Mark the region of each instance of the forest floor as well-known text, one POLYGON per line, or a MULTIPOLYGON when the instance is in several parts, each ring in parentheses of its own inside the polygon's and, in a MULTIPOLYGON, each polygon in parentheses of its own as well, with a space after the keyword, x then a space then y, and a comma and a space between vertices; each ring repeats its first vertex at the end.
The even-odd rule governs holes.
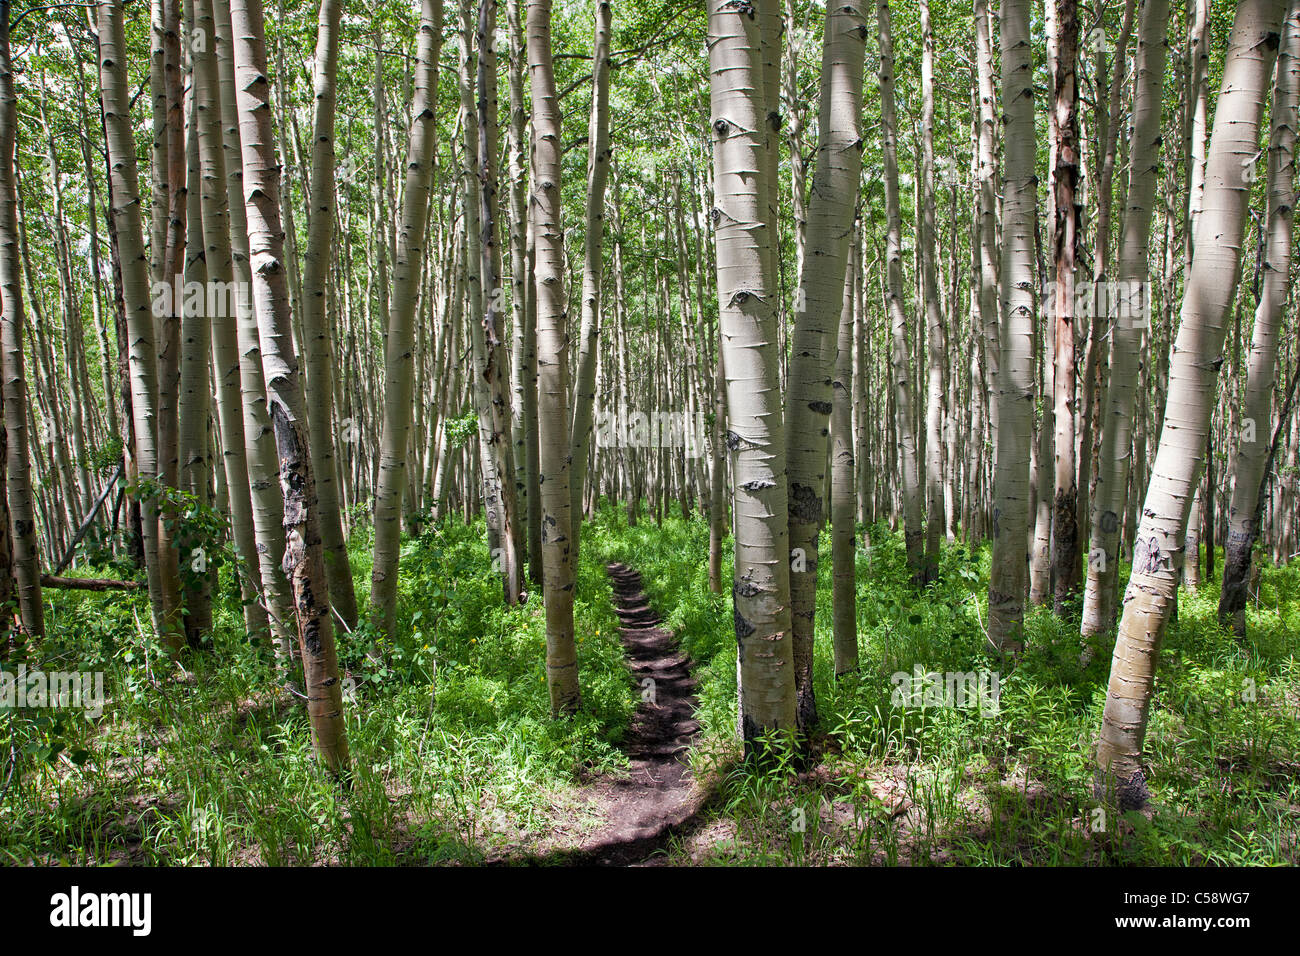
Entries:
MULTIPOLYGON (((0 864, 644 864, 717 865, 1295 864, 1300 862, 1300 564, 1265 568, 1249 608, 1244 641, 1217 624, 1218 580, 1181 594, 1161 655, 1146 754, 1154 810, 1109 820, 1094 796, 1091 750, 1099 725, 1113 641, 1098 639, 1085 663, 1076 607, 1062 619, 1039 607, 1027 613, 1027 652, 1013 668, 985 652, 988 549, 945 544, 938 581, 923 590, 911 586, 901 534, 882 524, 860 530, 857 597, 861 670, 837 679, 830 653, 830 561, 821 561, 814 676, 820 719, 811 760, 797 761, 779 741, 747 760, 736 742, 736 649, 729 596, 707 588, 708 526, 701 516, 628 519, 624 510, 606 507, 585 524, 574 604, 582 707, 572 719, 551 720, 545 670, 545 618, 539 596, 505 607, 481 522, 429 524, 403 543, 398 632, 376 662, 367 654, 378 638, 364 619, 370 543, 362 530, 350 545, 364 623, 339 637, 352 765, 350 788, 340 788, 314 761, 301 703, 281 686, 265 644, 245 637, 230 560, 221 565, 212 641, 171 665, 149 637, 147 597, 137 593, 57 592, 47 598, 47 641, 26 654, 27 669, 100 671, 104 676, 103 714, 8 709, 0 713, 0 864), (943 693, 953 677, 997 693, 961 702, 943 693)), ((104 577, 131 573, 106 557, 74 573, 104 577)))
POLYGON ((698 705, 689 657, 681 651, 674 634, 662 626, 643 589, 639 572, 615 562, 608 566, 621 639, 640 700, 621 748, 629 763, 625 771, 600 773, 582 786, 581 797, 600 820, 594 832, 571 834, 560 820, 542 841, 522 857, 514 847, 493 862, 573 863, 588 865, 625 865, 654 860, 671 835, 699 813, 706 791, 696 784, 687 756, 701 725, 693 718, 698 705))

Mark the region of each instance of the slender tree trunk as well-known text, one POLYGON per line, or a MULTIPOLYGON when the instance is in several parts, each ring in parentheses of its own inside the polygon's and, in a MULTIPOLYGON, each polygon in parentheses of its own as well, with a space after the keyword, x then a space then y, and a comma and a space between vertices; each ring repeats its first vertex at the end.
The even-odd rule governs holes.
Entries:
POLYGON ((1283 317, 1290 290, 1292 224, 1295 199, 1295 148, 1298 122, 1297 101, 1300 96, 1300 9, 1293 0, 1286 16, 1276 70, 1277 77, 1271 113, 1272 134, 1268 156, 1267 252, 1264 258, 1263 292, 1256 313, 1248 362, 1244 412, 1232 465, 1233 481, 1219 612, 1220 622, 1231 625, 1240 636, 1245 634, 1245 609, 1252 566, 1252 553, 1260 532, 1260 501, 1270 449, 1269 439, 1283 317))
POLYGON ((309 419, 309 436, 319 504, 318 509, 332 607, 349 629, 357 625, 357 605, 342 523, 337 481, 333 419, 334 366, 338 359, 333 340, 334 317, 328 306, 327 286, 335 225, 335 133, 336 89, 342 0, 322 0, 319 11, 313 85, 315 97, 309 195, 311 210, 303 276, 302 319, 309 419))
POLYGON ((212 0, 217 34, 216 46, 222 111, 222 144, 225 157, 227 202, 233 272, 239 293, 235 307, 240 401, 259 574, 276 655, 282 666, 287 666, 292 655, 294 615, 290 586, 282 565, 285 549, 283 497, 278 485, 279 465, 266 397, 258 316, 253 305, 253 280, 244 185, 244 157, 237 103, 230 0, 212 0))
POLYGON ((944 393, 944 370, 948 347, 946 326, 939 292, 937 251, 938 230, 935 194, 934 121, 934 36, 931 26, 929 1, 921 0, 919 5, 922 36, 922 108, 921 131, 922 160, 921 185, 923 196, 920 243, 921 284, 924 301, 924 318, 927 331, 926 484, 927 517, 925 554, 922 565, 923 580, 928 583, 938 577, 939 549, 944 530, 944 467, 945 463, 944 422, 946 415, 946 397, 944 393))
POLYGON ((976 72, 979 106, 977 156, 979 243, 979 290, 978 297, 981 328, 977 330, 985 381, 993 400, 986 399, 988 434, 993 438, 993 458, 996 463, 999 416, 999 404, 994 393, 1000 388, 999 317, 999 280, 1000 258, 998 212, 998 164, 995 138, 999 120, 996 109, 990 15, 987 0, 973 0, 976 41, 976 72))
POLYGON ((1027 0, 1003 0, 1000 9, 1003 101, 1006 120, 1006 146, 1002 217, 1002 296, 997 401, 998 411, 994 497, 993 552, 989 592, 989 639, 996 651, 1018 654, 1023 644, 1023 619, 1027 563, 1026 544, 1030 446, 1033 435, 1034 362, 1033 347, 1036 299, 1033 280, 1033 229, 1036 201, 1034 103, 1029 5, 1027 0))
POLYGON ((757 11, 721 0, 709 0, 710 105, 716 203, 711 213, 715 233, 722 354, 727 379, 728 421, 727 445, 732 457, 735 555, 733 593, 740 685, 739 724, 747 744, 770 730, 793 731, 797 725, 791 632, 789 540, 783 415, 780 397, 776 326, 777 320, 773 224, 769 216, 769 150, 775 149, 775 137, 769 136, 764 81, 764 19, 775 14, 775 0, 758 0, 757 11))
MULTIPOLYGON (((41 594, 39 556, 36 551, 27 455, 25 410, 17 423, 21 429, 13 440, 22 445, 21 457, 9 455, 9 430, 16 417, 8 413, 10 397, 23 384, 21 379, 11 382, 8 360, 4 362, 4 387, 0 389, 0 655, 7 655, 10 641, 11 608, 15 587, 19 592, 19 614, 24 632, 36 638, 43 636, 43 606, 41 594), (27 501, 23 528, 11 523, 9 471, 16 460, 22 473, 20 491, 27 501), (23 543, 25 564, 20 568, 14 561, 14 544, 20 533, 26 537, 23 543)), ((21 343, 22 301, 21 297, 16 185, 13 178, 17 127, 17 106, 10 46, 10 0, 0 0, 0 308, 3 312, 3 335, 6 342, 12 334, 21 343)))
MULTIPOLYGON (((166 207, 165 244, 162 262, 164 282, 175 283, 179 276, 183 279, 187 232, 186 138, 184 112, 184 83, 180 41, 180 0, 162 0, 164 65, 163 88, 165 99, 164 123, 166 207)), ((181 323, 183 304, 179 296, 161 298, 162 309, 156 314, 157 384, 156 418, 158 465, 157 478, 165 489, 179 487, 179 410, 181 323)), ((182 602, 177 548, 173 536, 177 517, 164 508, 159 512, 158 555, 160 593, 169 628, 180 629, 182 602)), ((181 639, 179 630, 167 640, 177 645, 181 639)), ((155 184, 160 176, 155 170, 155 184)))
POLYGON ((542 552, 546 625, 547 674, 552 714, 557 717, 577 712, 580 700, 573 618, 575 570, 571 557, 572 531, 568 342, 565 327, 565 262, 561 196, 561 117, 555 83, 551 43, 551 0, 527 0, 527 47, 533 109, 534 137, 532 147, 533 188, 531 206, 536 260, 534 265, 538 378, 539 479, 542 516, 542 552))
POLYGON ((596 18, 594 33, 592 103, 588 133, 588 165, 580 333, 572 432, 572 469, 570 477, 572 536, 571 559, 576 563, 579 553, 583 495, 588 455, 591 444, 602 289, 601 284, 606 185, 612 152, 609 141, 609 90, 611 13, 609 0, 595 0, 596 18))
POLYGON ((877 7, 880 54, 879 87, 884 160, 887 227, 887 299, 892 341, 892 390, 894 398, 894 420, 899 449, 907 562, 917 584, 924 583, 924 558, 923 503, 914 425, 907 316, 904 304, 900 205, 898 189, 897 128, 894 95, 894 61, 888 0, 880 0, 877 7))
MULTIPOLYGON (((1107 358, 1111 343, 1106 326, 1111 272, 1111 231, 1114 182, 1120 127, 1125 93, 1129 86, 1127 52, 1132 36, 1136 0, 1125 0, 1120 34, 1114 50, 1113 76, 1107 77, 1105 67, 1106 43, 1096 43, 1098 98, 1105 91, 1107 98, 1105 110, 1098 101, 1097 112, 1103 146, 1098 177, 1095 253, 1093 273, 1093 310, 1090 320, 1083 384, 1085 389, 1081 425, 1077 518, 1080 542, 1091 537, 1091 504, 1095 490, 1099 448, 1097 438, 1100 432, 1099 409, 1104 408, 1107 358)), ((1092 35, 1103 39, 1104 33, 1092 35)))
POLYGON ((1256 151, 1265 95, 1279 43, 1284 11, 1282 0, 1243 0, 1238 4, 1227 53, 1206 172, 1204 202, 1198 222, 1193 267, 1185 288, 1181 322, 1170 365, 1168 402, 1158 449, 1136 537, 1133 565, 1114 653, 1097 754, 1100 787, 1123 808, 1142 807, 1149 798, 1140 762, 1161 640, 1172 607, 1181 559, 1180 551, 1194 489, 1199 479, 1228 319, 1240 274, 1240 252, 1249 193, 1245 183, 1256 151))
MULTIPOLYGON (((227 309, 210 323, 212 355, 216 390, 216 412, 231 521, 233 543, 246 568, 240 576, 247 633, 262 636, 268 625, 266 610, 258 602, 261 576, 253 522, 241 395, 239 352, 235 316, 240 308, 251 309, 246 290, 235 283, 230 234, 230 214, 225 151, 222 136, 222 91, 213 42, 194 49, 194 85, 200 156, 201 239, 208 279, 214 288, 230 290, 226 298, 227 309)), ((216 38, 212 0, 196 0, 196 26, 216 38)))
POLYGON ((500 569, 507 603, 517 603, 522 589, 522 563, 516 547, 520 540, 509 436, 511 413, 504 334, 504 290, 501 285, 502 259, 497 227, 498 187, 496 160, 498 147, 497 120, 498 106, 495 45, 497 29, 497 6, 495 0, 479 0, 477 39, 479 50, 477 69, 477 171, 478 181, 481 278, 487 293, 473 325, 476 377, 488 400, 480 410, 480 441, 486 440, 486 454, 482 456, 484 467, 492 469, 491 482, 497 498, 500 569))
MULTIPOLYGON (((187 243, 184 272, 186 288, 203 290, 198 296, 186 295, 181 314, 181 339, 178 400, 179 488, 192 495, 201 506, 209 505, 211 469, 209 425, 211 410, 210 360, 212 323, 221 320, 215 291, 209 282, 203 239, 198 132, 199 122, 195 89, 191 86, 191 120, 187 134, 187 179, 197 187, 187 191, 187 229, 192 239, 187 243)), ((211 588, 213 576, 204 547, 184 548, 177 545, 183 598, 183 623, 186 640, 191 647, 198 648, 212 626, 211 588)), ((200 11, 196 2, 189 7, 190 20, 187 31, 192 36, 200 11)), ((203 26, 210 33, 210 17, 203 26)))
POLYGON ((1078 84, 1076 66, 1078 60, 1079 32, 1077 0, 1058 0, 1058 43, 1053 105, 1056 117, 1056 164, 1053 177, 1054 195, 1053 253, 1055 260, 1054 309, 1051 317, 1054 337, 1053 413, 1055 470, 1052 530, 1052 563, 1054 579, 1054 609, 1059 616, 1078 587, 1080 572, 1078 522, 1078 471, 1076 455, 1077 405, 1075 330, 1075 282, 1080 210, 1077 194, 1081 168, 1078 114, 1078 84))
POLYGON ((813 684, 813 653, 819 537, 824 522, 829 420, 832 406, 838 319, 842 310, 847 258, 861 175, 862 138, 861 117, 863 60, 868 29, 859 0, 847 0, 827 7, 822 60, 817 161, 808 214, 807 255, 797 292, 786 405, 786 446, 793 639, 798 726, 807 733, 818 719, 813 684))
POLYGON ((533 287, 529 250, 528 174, 525 168, 527 114, 524 103, 523 84, 526 66, 523 33, 519 15, 520 0, 506 0, 510 58, 508 73, 510 116, 509 176, 510 182, 510 254, 512 291, 511 295, 513 347, 511 371, 515 403, 512 421, 516 491, 519 520, 525 522, 525 548, 530 580, 537 584, 541 581, 541 529, 538 478, 536 359, 535 313, 531 306, 533 287))
POLYGON ((436 136, 437 73, 442 24, 442 0, 422 0, 419 46, 407 157, 400 232, 397 243, 385 354, 384 412, 379 479, 376 496, 371 602, 377 628, 383 637, 395 637, 401 511, 407 476, 407 443, 412 411, 414 318, 425 251, 428 204, 436 136))
MULTIPOLYGON (((347 772, 348 750, 323 549, 316 510, 318 505, 305 423, 305 407, 292 335, 279 202, 280 168, 275 159, 261 0, 231 0, 230 8, 244 176, 253 295, 258 318, 262 365, 279 462, 286 538, 283 566, 291 584, 303 665, 308 712, 316 754, 332 772, 347 772)), ((421 28, 423 49, 436 29, 437 18, 429 22, 428 11, 438 0, 425 0, 425 15, 421 28)))
POLYGON ((1111 377, 1106 393, 1093 516, 1090 525, 1088 567, 1081 631, 1084 638, 1108 632, 1114 625, 1120 539, 1134 454, 1145 455, 1143 442, 1133 442, 1135 399, 1138 391, 1140 352, 1150 312, 1148 257, 1161 137, 1162 98, 1166 58, 1167 0, 1144 0, 1140 17, 1139 40, 1134 67, 1135 89, 1132 117, 1130 172, 1125 214, 1118 257, 1117 296, 1106 296, 1112 343, 1111 377))
MULTIPOLYGON (((137 473, 141 481, 158 479, 159 465, 155 428, 157 396, 157 357, 154 346, 154 325, 141 222, 138 177, 126 74, 123 12, 120 0, 103 0, 98 5, 101 86, 112 184, 112 207, 120 258, 130 357, 131 396, 137 473)), ((159 564, 159 520, 156 498, 147 492, 141 495, 142 532, 155 633, 177 651, 181 642, 168 606, 164 604, 159 564)), ((18 507, 11 468, 10 503, 15 512, 15 566, 21 557, 21 536, 17 533, 18 507)), ((10 427, 11 451, 14 443, 25 445, 22 434, 10 427)), ((11 407, 6 395, 6 412, 11 407)))
POLYGON ((856 270, 851 265, 846 271, 838 338, 838 353, 833 384, 833 408, 830 425, 832 466, 831 479, 831 502, 833 589, 832 593, 834 666, 837 676, 855 671, 858 666, 856 603, 856 560, 855 515, 857 491, 855 479, 855 443, 852 424, 856 270))

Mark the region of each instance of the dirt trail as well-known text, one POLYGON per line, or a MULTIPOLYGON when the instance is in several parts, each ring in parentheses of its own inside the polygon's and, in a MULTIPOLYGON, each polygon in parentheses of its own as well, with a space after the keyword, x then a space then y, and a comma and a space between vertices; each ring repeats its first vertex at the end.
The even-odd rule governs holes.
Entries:
POLYGON ((622 747, 629 761, 627 774, 605 774, 590 778, 578 793, 579 801, 601 821, 595 829, 578 834, 559 820, 549 834, 524 853, 512 852, 488 856, 489 864, 604 865, 653 865, 662 859, 657 853, 674 833, 688 831, 708 796, 690 772, 687 755, 700 726, 693 717, 697 704, 690 660, 680 649, 672 631, 663 628, 642 589, 640 573, 618 562, 606 567, 613 587, 613 603, 620 622, 619 631, 640 700, 622 747))
POLYGON ((592 803, 600 808, 606 823, 574 848, 575 862, 621 866, 642 861, 662 845, 673 832, 697 812, 704 799, 687 765, 687 754, 700 725, 694 720, 696 685, 687 655, 681 651, 672 632, 659 626, 660 620, 643 592, 640 573, 624 564, 608 565, 621 638, 641 699, 623 746, 630 762, 627 777, 600 778, 592 784, 592 803))

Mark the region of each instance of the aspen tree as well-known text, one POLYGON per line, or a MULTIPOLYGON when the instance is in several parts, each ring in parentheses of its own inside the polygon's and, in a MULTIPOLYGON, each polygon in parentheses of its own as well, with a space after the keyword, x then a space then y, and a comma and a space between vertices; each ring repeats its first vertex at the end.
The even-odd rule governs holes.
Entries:
POLYGON ((879 0, 877 5, 880 58, 879 80, 882 146, 884 156, 887 229, 886 246, 887 307, 891 332, 891 387, 894 411, 894 426, 897 433, 905 541, 908 565, 917 584, 924 581, 924 559, 923 502, 915 430, 908 322, 904 303, 900 201, 898 187, 897 124, 894 94, 894 64, 890 9, 887 0, 879 0))
MULTIPOLYGON (((0 311, 0 346, 3 350, 3 387, 0 391, 0 465, 0 522, 0 613, 7 622, 9 599, 16 594, 22 628, 30 638, 41 638, 44 634, 44 617, 27 437, 26 381, 23 369, 23 326, 25 321, 20 276, 19 226, 17 211, 17 189, 13 174, 17 140, 17 102, 10 48, 10 0, 0 0, 0 311)), ((8 648, 7 634, 0 634, 0 648, 8 648)))
POLYGON ((533 110, 531 225, 535 244, 534 291, 537 342, 539 473, 546 637, 547 676, 552 716, 575 714, 580 704, 573 613, 575 570, 570 555, 572 545, 570 432, 568 338, 565 332, 565 276, 567 271, 561 215, 561 117, 555 82, 551 40, 552 0, 528 0, 526 10, 527 50, 533 110))
POLYGON ((1266 91, 1279 44, 1285 6, 1280 0, 1243 0, 1237 6, 1227 52, 1207 162, 1203 203, 1197 226, 1193 266, 1184 291, 1180 323, 1170 363, 1168 399, 1160 439, 1135 538, 1133 565, 1117 637, 1097 751, 1100 788, 1123 808, 1141 807, 1149 800, 1141 758, 1161 640, 1172 609, 1182 556, 1181 549, 1194 490, 1200 478, 1223 344, 1241 270, 1241 248, 1249 191, 1245 188, 1258 150, 1257 142, 1266 91))
POLYGON ((310 182, 311 211, 303 269, 302 322, 309 408, 309 433, 319 504, 321 531, 332 606, 348 628, 357 626, 356 598, 343 529, 336 476, 336 458, 333 425, 334 401, 334 366, 338 359, 333 338, 334 319, 327 294, 328 272, 335 230, 335 130, 336 92, 342 0, 322 0, 319 11, 313 83, 314 103, 310 182))
POLYGON ((769 217, 769 176, 773 174, 767 153, 776 143, 769 135, 764 88, 764 19, 774 15, 776 0, 759 0, 752 6, 709 0, 710 121, 713 150, 715 194, 712 216, 716 247, 721 349, 727 380, 728 430, 726 441, 732 461, 735 553, 733 595, 740 684, 739 725, 747 743, 770 731, 793 731, 797 725, 791 630, 789 537, 783 412, 780 397, 776 326, 777 318, 773 223, 769 217))
MULTIPOLYGON (((280 169, 275 157, 261 0, 231 0, 230 9, 239 124, 243 156, 245 208, 249 230, 249 254, 266 392, 279 461, 285 531, 284 570, 292 590, 309 716, 316 754, 333 773, 347 771, 348 750, 323 553, 297 357, 292 336, 279 201, 280 169)), ((429 22, 428 15, 436 0, 426 0, 421 28, 423 47, 438 21, 429 22)))
POLYGON ((808 731, 817 721, 812 676, 819 536, 824 523, 828 437, 834 391, 832 387, 849 244, 860 181, 863 143, 861 124, 862 77, 868 29, 860 1, 846 0, 827 6, 824 30, 816 165, 808 212, 807 252, 796 298, 786 406, 786 443, 793 651, 799 728, 808 731))
POLYGON ((856 592, 856 545, 854 524, 856 499, 855 466, 855 444, 852 423, 852 379, 856 353, 854 348, 856 269, 857 256, 853 255, 846 271, 838 336, 838 349, 833 384, 833 408, 831 418, 831 502, 833 589, 832 593, 834 665, 836 676, 852 672, 858 668, 856 592))
MULTIPOLYGON (((204 290, 198 295, 186 294, 181 311, 181 346, 179 358, 178 429, 179 453, 178 488, 192 495, 199 506, 209 505, 209 479, 211 471, 209 424, 211 409, 210 367, 212 307, 216 307, 216 292, 209 282, 203 238, 200 180, 200 163, 196 90, 191 83, 191 118, 187 132, 187 180, 197 188, 187 190, 187 240, 184 272, 185 288, 204 290)), ((212 575, 204 546, 177 551, 179 560, 188 566, 181 577, 184 606, 183 630, 190 647, 198 647, 212 625, 211 589, 212 575)), ((194 34, 198 3, 189 6, 189 36, 194 34)), ((186 519, 184 513, 174 516, 178 525, 186 519)))
POLYGON ((580 331, 572 430, 572 470, 570 478, 572 534, 571 560, 577 561, 583 512, 582 503, 588 456, 592 438, 602 287, 605 195, 612 150, 609 140, 609 95, 611 8, 608 0, 596 0, 593 51, 592 103, 588 131, 588 160, 580 331))
POLYGON ((1076 197, 1081 169, 1078 111, 1078 70, 1079 26, 1077 0, 1058 0, 1058 44, 1052 108, 1055 114, 1054 222, 1052 239, 1055 270, 1051 316, 1054 341, 1053 411, 1055 472, 1051 538, 1055 612, 1060 615, 1076 590, 1080 578, 1078 512, 1078 470, 1076 458, 1077 404, 1075 330, 1075 279, 1079 226, 1079 210, 1076 197))
MULTIPOLYGON (((201 243, 208 280, 214 288, 232 289, 235 301, 225 303, 237 309, 246 292, 235 283, 230 234, 230 219, 225 150, 222 137, 222 92, 216 60, 217 33, 212 0, 196 0, 195 27, 206 32, 205 41, 194 48, 195 118, 200 156, 199 194, 202 206, 201 233, 192 240, 201 243)), ((210 318, 212 364, 215 377, 216 413, 234 547, 248 569, 241 577, 245 623, 249 634, 259 635, 266 631, 269 619, 258 599, 261 576, 253 522, 243 416, 240 404, 239 352, 235 315, 229 312, 210 318)))
POLYGON ((1033 279, 1033 239, 1037 182, 1034 172, 1035 138, 1032 51, 1028 0, 1003 0, 1000 10, 1003 107, 1005 116, 1005 173, 1003 182, 999 363, 995 404, 997 409, 992 564, 989 590, 989 641, 997 651, 1018 654, 1022 646, 1025 589, 1030 447, 1033 439, 1034 360, 1033 349, 1036 297, 1033 279))
POLYGON ((1111 315, 1112 365, 1101 422, 1102 436, 1090 538, 1081 632, 1085 638, 1106 632, 1114 626, 1121 526, 1132 468, 1133 430, 1141 346, 1149 307, 1149 248, 1161 130, 1162 98, 1167 49, 1166 41, 1168 0, 1143 0, 1134 66, 1135 91, 1132 111, 1129 184, 1117 263, 1117 300, 1106 304, 1111 315))
MULTIPOLYGON (((140 213, 139 185, 126 75, 123 12, 120 0, 103 0, 97 5, 101 89, 111 180, 112 213, 119 252, 122 289, 129 340, 131 395, 136 464, 140 478, 157 481, 159 465, 156 441, 157 357, 154 347, 154 323, 140 213)), ((175 651, 180 643, 170 608, 164 604, 160 571, 159 520, 156 498, 146 494, 141 502, 142 533, 155 631, 175 651)), ((15 513, 15 564, 21 553, 15 513)), ((10 505, 17 511, 11 470, 10 505)), ((11 446, 21 438, 10 428, 11 446)))
POLYGON ((480 448, 489 526, 494 534, 493 559, 500 566, 506 603, 518 603, 522 585, 516 500, 509 434, 511 412, 505 362, 502 261, 497 222, 497 94, 495 40, 497 29, 497 6, 495 0, 479 0, 476 31, 467 5, 462 11, 466 70, 476 42, 478 53, 473 84, 467 72, 462 94, 466 110, 467 160, 475 165, 469 201, 476 204, 477 217, 470 220, 470 228, 477 227, 478 272, 480 297, 470 323, 474 368, 474 389, 478 408, 480 448), (472 91, 477 86, 477 100, 472 91))
POLYGON ((259 320, 254 301, 249 222, 245 200, 244 149, 238 113, 230 0, 212 0, 216 34, 216 52, 222 116, 222 146, 225 162, 229 236, 234 279, 239 292, 235 300, 235 328, 238 368, 227 373, 239 385, 242 422, 259 575, 275 652, 282 666, 288 665, 293 644, 294 614, 290 585, 283 567, 285 548, 283 497, 279 484, 280 465, 271 424, 264 376, 259 320))
POLYGON ((1295 196, 1295 149, 1298 122, 1297 100, 1300 95, 1300 7, 1292 0, 1285 20, 1278 58, 1271 114, 1272 132, 1268 151, 1267 170, 1266 251, 1263 263, 1262 295, 1256 311, 1247 365, 1245 403, 1232 464, 1233 485, 1228 516, 1229 527, 1218 616, 1222 623, 1231 624, 1240 636, 1245 633, 1245 609, 1255 544, 1260 532, 1265 472, 1272 456, 1270 444, 1273 396, 1276 389, 1278 354, 1284 313, 1290 290, 1292 225, 1295 196))
POLYGON ((392 638, 396 613, 401 509, 407 476, 407 445, 413 393, 413 348, 415 308, 425 252, 427 216, 436 132, 437 63, 442 29, 442 0, 422 0, 420 38, 408 144, 400 232, 397 240, 384 360, 384 411, 378 486, 376 490, 371 605, 380 634, 392 638))
POLYGON ((944 528, 944 423, 946 416, 946 403, 944 391, 944 365, 948 346, 946 325, 940 301, 937 253, 937 225, 935 192, 934 121, 934 38, 928 0, 919 0, 922 37, 922 108, 921 127, 922 163, 921 184, 923 203, 919 241, 924 323, 927 333, 926 478, 926 543, 922 566, 923 580, 928 583, 938 576, 939 547, 944 528))
POLYGON ((512 441, 519 520, 525 524, 524 534, 530 581, 541 582, 541 528, 538 480, 537 407, 535 314, 532 303, 531 259, 529 255, 528 174, 525 168, 527 149, 527 114, 524 103, 524 78, 526 62, 519 8, 521 0, 506 0, 509 47, 508 83, 509 95, 509 182, 512 338, 511 387, 515 398, 512 419, 512 441))

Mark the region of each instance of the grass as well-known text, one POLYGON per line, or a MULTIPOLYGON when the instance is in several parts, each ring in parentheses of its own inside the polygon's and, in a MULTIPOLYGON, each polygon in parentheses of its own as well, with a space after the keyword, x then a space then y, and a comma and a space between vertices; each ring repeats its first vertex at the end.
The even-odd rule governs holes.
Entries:
POLYGON ((1147 743, 1155 812, 1108 820, 1094 798, 1092 748, 1101 719, 1113 639, 1097 644, 1090 664, 1081 663, 1078 617, 1062 621, 1043 608, 1028 614, 1026 656, 1013 673, 1000 673, 998 711, 919 706, 925 700, 896 700, 897 674, 1000 671, 1002 664, 984 651, 989 553, 946 545, 939 580, 922 592, 911 587, 901 536, 879 525, 858 557, 857 604, 861 666, 859 674, 836 682, 832 661, 829 539, 822 542, 814 674, 825 753, 814 773, 740 759, 734 739, 736 680, 729 597, 707 590, 707 526, 674 518, 664 525, 608 531, 607 554, 640 567, 653 603, 664 610, 699 664, 703 741, 694 756, 697 771, 716 780, 720 792, 698 829, 701 839, 679 841, 669 854, 671 862, 743 864, 874 863, 1113 865, 1295 864, 1300 857, 1300 666, 1300 568, 1264 569, 1259 600, 1248 612, 1248 638, 1240 642, 1217 624, 1218 582, 1180 596, 1179 616, 1166 633, 1147 743))
MULTIPOLYGON (((715 793, 698 819, 664 851, 669 862, 711 865, 812 864, 1284 864, 1298 862, 1300 568, 1267 569, 1242 642, 1216 624, 1217 583, 1180 597, 1179 617, 1166 636, 1147 742, 1155 812, 1105 820, 1093 796, 1090 751, 1100 721, 1111 647, 1100 643, 1090 664, 1081 664, 1077 624, 1036 608, 1027 621, 1028 650, 1015 672, 999 674, 998 711, 929 706, 898 696, 899 674, 999 671, 984 649, 988 554, 946 546, 939 580, 921 593, 910 586, 900 536, 876 526, 857 566, 861 672, 836 681, 830 653, 830 561, 821 563, 815 677, 823 733, 820 762, 809 770, 781 760, 743 761, 735 740, 735 649, 729 596, 707 590, 707 523, 677 518, 628 528, 622 510, 607 508, 585 526, 575 612, 583 702, 579 716, 558 722, 549 719, 541 601, 505 608, 490 562, 483 525, 448 521, 403 544, 398 632, 377 667, 364 654, 376 635, 365 625, 339 638, 355 777, 350 791, 340 790, 314 763, 302 707, 278 686, 265 646, 245 637, 229 564, 221 568, 211 645, 170 666, 147 637, 149 610, 142 595, 48 592, 47 641, 29 652, 27 668, 103 670, 108 700, 98 720, 67 711, 0 710, 0 863, 297 864, 473 863, 510 856, 594 825, 581 785, 594 772, 617 772, 625 763, 617 747, 638 700, 622 658, 604 564, 619 559, 640 569, 651 600, 697 664, 702 734, 692 759, 697 775, 715 793)), ((350 552, 360 595, 369 576, 369 540, 359 535, 350 552)))

